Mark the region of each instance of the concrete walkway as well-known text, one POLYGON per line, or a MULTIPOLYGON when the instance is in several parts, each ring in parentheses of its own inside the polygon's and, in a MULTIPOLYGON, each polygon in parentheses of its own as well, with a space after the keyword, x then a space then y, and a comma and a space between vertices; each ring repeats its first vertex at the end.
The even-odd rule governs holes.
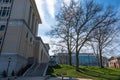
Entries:
MULTIPOLYGON (((62 80, 92 80, 92 79, 79 78, 74 78, 70 79, 67 77, 62 80)), ((50 77, 50 78, 46 80, 61 80, 63 79, 60 77, 50 77)))
POLYGON ((44 77, 19 77, 18 79, 14 79, 17 80, 44 80, 44 77))

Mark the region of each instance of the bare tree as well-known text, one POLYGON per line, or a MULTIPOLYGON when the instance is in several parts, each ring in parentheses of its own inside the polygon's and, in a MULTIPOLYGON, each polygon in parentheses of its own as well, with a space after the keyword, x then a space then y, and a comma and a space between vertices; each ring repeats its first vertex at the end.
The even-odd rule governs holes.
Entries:
POLYGON ((73 2, 72 9, 73 13, 72 18, 73 27, 72 31, 73 31, 75 36, 73 36, 73 38, 75 42, 75 46, 76 60, 76 71, 79 71, 79 53, 81 50, 81 49, 84 45, 91 37, 92 32, 99 28, 99 27, 103 27, 103 25, 113 24, 112 23, 112 22, 116 22, 116 20, 118 19, 114 18, 115 14, 113 10, 112 12, 112 9, 106 8, 108 9, 103 8, 102 5, 96 3, 92 0, 88 0, 90 1, 81 2, 80 5, 78 2, 74 2, 73 0, 72 4, 73 2))
MULTIPOLYGON (((105 48, 108 47, 113 40, 117 33, 119 29, 119 26, 116 26, 115 23, 119 20, 116 18, 111 18, 113 19, 109 18, 107 22, 107 23, 104 24, 104 22, 102 26, 98 26, 100 27, 94 31, 92 35, 93 35, 93 39, 91 40, 93 40, 92 47, 94 50, 94 51, 98 56, 98 58, 100 62, 98 63, 100 63, 100 67, 103 68, 104 67, 103 64, 102 55, 105 48)), ((111 17, 114 17, 116 15, 111 15, 111 17)))
POLYGON ((60 11, 56 16, 56 22, 57 20, 56 24, 57 22, 56 26, 52 27, 53 28, 50 32, 49 34, 57 38, 61 39, 61 40, 57 42, 62 43, 64 43, 65 44, 64 49, 66 46, 68 53, 69 65, 72 65, 71 55, 74 48, 74 43, 72 37, 73 33, 72 35, 72 25, 71 20, 72 18, 70 17, 72 17, 70 13, 71 13, 71 7, 69 6, 65 3, 63 3, 63 4, 60 11))
POLYGON ((109 8, 104 8, 103 5, 95 3, 93 0, 79 1, 77 1, 71 0, 70 4, 65 3, 62 5, 61 12, 56 16, 57 20, 57 26, 53 28, 52 32, 57 33, 54 35, 56 35, 63 39, 63 42, 65 42, 68 48, 68 53, 71 53, 72 49, 75 49, 76 57, 76 71, 79 71, 79 53, 86 42, 90 40, 92 38, 91 34, 92 35, 94 31, 99 29, 100 28, 105 26, 109 26, 109 24, 112 24, 116 22, 117 21, 116 17, 113 17, 116 15, 114 11, 108 7, 109 8))

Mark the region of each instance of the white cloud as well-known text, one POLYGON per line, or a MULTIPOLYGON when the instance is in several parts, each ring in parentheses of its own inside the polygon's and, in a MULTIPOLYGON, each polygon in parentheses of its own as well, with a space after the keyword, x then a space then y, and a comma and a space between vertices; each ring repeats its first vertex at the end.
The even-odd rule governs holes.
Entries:
MULTIPOLYGON (((56 48, 52 48, 55 46, 51 45, 51 38, 45 35, 45 33, 49 31, 51 28, 51 26, 54 26, 55 22, 55 13, 58 12, 59 12, 60 8, 62 2, 66 0, 35 0, 37 5, 38 9, 42 22, 43 23, 39 25, 38 33, 38 37, 39 36, 42 38, 43 42, 48 43, 49 43, 51 48, 49 53, 50 53, 51 56, 53 54, 52 51, 54 49, 56 48)), ((66 1, 68 2, 69 0, 66 1)))
POLYGON ((45 20, 43 10, 41 6, 43 5, 43 1, 41 0, 35 0, 39 13, 42 20, 43 22, 45 20))
POLYGON ((54 8, 56 1, 57 0, 46 0, 47 5, 49 12, 53 19, 55 16, 54 17, 55 12, 55 6, 54 8))
MULTIPOLYGON (((39 37, 41 37, 44 43, 49 43, 50 48, 49 53, 50 55, 54 55, 54 53, 52 51, 56 48, 55 45, 52 44, 53 40, 53 39, 47 36, 42 35, 39 37)), ((55 39, 54 40, 55 42, 55 39)))

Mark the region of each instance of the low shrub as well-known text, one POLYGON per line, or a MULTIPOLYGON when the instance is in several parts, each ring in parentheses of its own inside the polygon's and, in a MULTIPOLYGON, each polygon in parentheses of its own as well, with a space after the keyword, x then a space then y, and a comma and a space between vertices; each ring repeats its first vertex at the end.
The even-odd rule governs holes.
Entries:
POLYGON ((7 77, 7 72, 4 70, 2 73, 3 78, 4 77, 7 77))
POLYGON ((15 76, 15 74, 14 69, 11 74, 11 76, 15 76))

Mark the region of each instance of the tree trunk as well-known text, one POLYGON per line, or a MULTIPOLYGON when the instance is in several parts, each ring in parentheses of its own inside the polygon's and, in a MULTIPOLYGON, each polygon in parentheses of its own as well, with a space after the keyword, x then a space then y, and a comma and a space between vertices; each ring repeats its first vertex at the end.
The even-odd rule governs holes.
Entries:
POLYGON ((71 57, 72 59, 71 54, 73 53, 69 52, 68 55, 69 63, 70 67, 72 64, 72 60, 71 57))
POLYGON ((100 56, 97 52, 97 65, 100 66, 100 57, 98 56, 100 56))
POLYGON ((79 53, 77 51, 76 56, 76 71, 79 71, 79 53))
POLYGON ((100 68, 104 68, 103 65, 102 56, 102 52, 103 51, 99 50, 99 54, 100 56, 99 55, 100 58, 99 62, 100 60, 100 68))

